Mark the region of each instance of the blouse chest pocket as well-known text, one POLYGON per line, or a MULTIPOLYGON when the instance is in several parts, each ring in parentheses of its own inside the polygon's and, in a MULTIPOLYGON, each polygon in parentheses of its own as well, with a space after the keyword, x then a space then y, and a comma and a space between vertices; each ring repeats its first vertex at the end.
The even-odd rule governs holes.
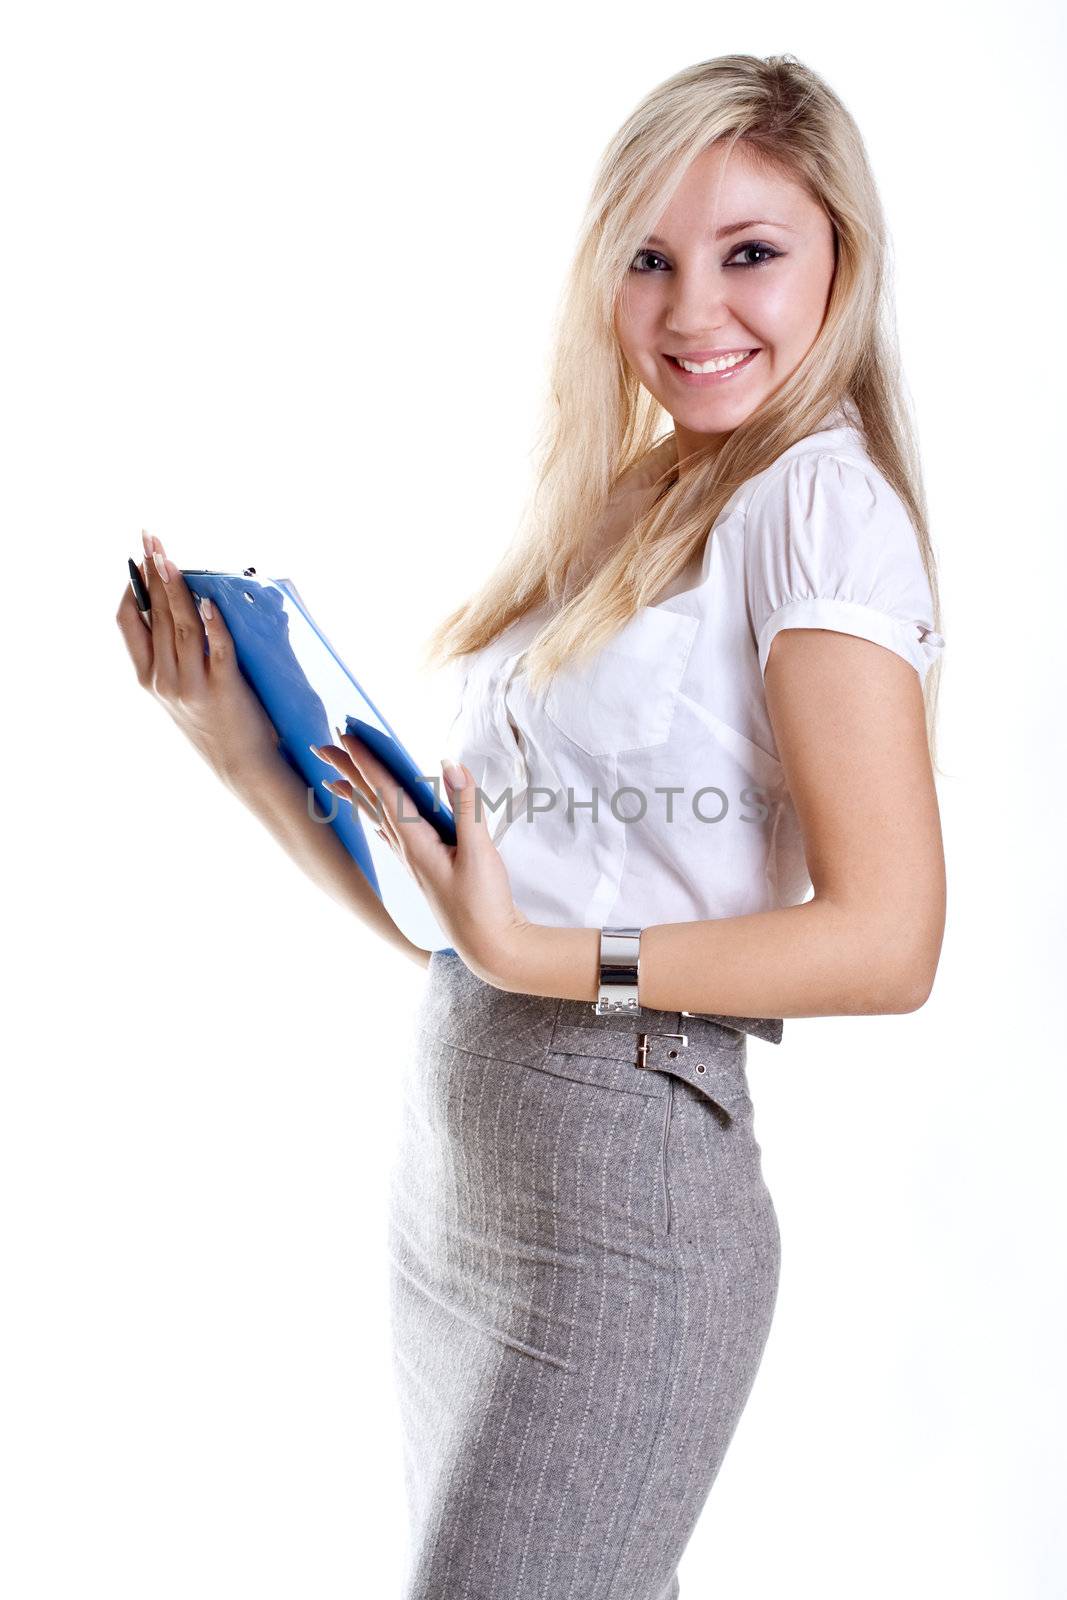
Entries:
POLYGON ((699 625, 699 618, 678 612, 646 607, 637 612, 618 633, 604 644, 591 660, 566 665, 553 677, 544 704, 545 714, 555 727, 588 755, 607 755, 655 746, 668 740, 683 676, 699 625))

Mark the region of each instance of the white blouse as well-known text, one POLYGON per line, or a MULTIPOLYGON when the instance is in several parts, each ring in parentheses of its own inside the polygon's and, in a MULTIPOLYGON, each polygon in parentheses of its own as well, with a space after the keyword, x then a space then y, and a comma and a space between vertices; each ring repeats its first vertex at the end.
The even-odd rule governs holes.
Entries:
MULTIPOLYGON (((945 639, 932 631, 932 599, 913 528, 903 503, 866 453, 857 414, 849 402, 739 489, 723 508, 699 554, 653 604, 644 607, 590 660, 562 668, 547 690, 535 696, 526 688, 522 654, 548 615, 543 607, 517 620, 486 648, 453 664, 460 701, 444 747, 472 771, 518 907, 531 921, 554 926, 648 925, 738 915, 800 903, 811 891, 799 824, 784 779, 766 706, 763 677, 772 640, 784 628, 821 628, 865 637, 903 656, 923 678, 945 639)), ((646 489, 664 463, 649 463, 636 486, 646 489)))

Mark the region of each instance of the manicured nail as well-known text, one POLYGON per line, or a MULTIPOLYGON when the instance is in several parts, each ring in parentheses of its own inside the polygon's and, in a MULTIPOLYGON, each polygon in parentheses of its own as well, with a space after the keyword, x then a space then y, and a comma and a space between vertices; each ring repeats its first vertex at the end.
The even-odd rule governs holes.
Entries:
POLYGON ((463 788, 467 782, 463 769, 445 758, 441 758, 441 763, 445 778, 450 788, 457 789, 463 788))
POLYGON ((212 604, 209 598, 205 596, 201 598, 201 613, 207 620, 211 620, 214 614, 212 604))
POLYGON ((170 579, 168 574, 166 558, 155 552, 153 558, 157 570, 165 583, 169 583, 170 579))

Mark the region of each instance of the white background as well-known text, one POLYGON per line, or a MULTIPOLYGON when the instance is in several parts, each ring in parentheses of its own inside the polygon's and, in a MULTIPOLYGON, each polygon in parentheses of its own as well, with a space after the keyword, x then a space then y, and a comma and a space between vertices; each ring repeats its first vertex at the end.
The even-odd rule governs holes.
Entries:
POLYGON ((431 627, 484 577, 512 535, 528 479, 552 317, 599 152, 640 97, 681 66, 730 51, 795 53, 830 80, 860 122, 890 218, 905 369, 919 420, 945 607, 941 801, 951 903, 940 971, 928 1005, 903 1017, 787 1021, 783 1046, 750 1044, 758 1132, 784 1238, 779 1307, 755 1389, 681 1569, 684 1596, 1025 1600, 1065 1594, 1064 1466, 1063 909, 1063 51, 1051 5, 858 8, 855 4, 428 6, 43 4, 7 10, 0 45, 2 421, 7 713, 6 1044, 0 1111, 0 1495, 4 1508, 0 1584, 12 1600, 398 1596, 406 1533, 387 1326, 386 1187, 405 1029, 423 976, 307 882, 139 689, 113 616, 144 525, 180 564, 288 576, 424 766, 434 771, 446 711, 413 659, 431 627))

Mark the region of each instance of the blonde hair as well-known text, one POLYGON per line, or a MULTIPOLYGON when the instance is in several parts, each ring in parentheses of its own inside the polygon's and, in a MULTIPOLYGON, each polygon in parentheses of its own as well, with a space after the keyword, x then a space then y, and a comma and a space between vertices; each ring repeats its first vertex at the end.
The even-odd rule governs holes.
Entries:
MULTIPOLYGON (((828 84, 793 57, 731 54, 687 67, 653 89, 637 106, 603 152, 558 311, 545 412, 535 449, 535 486, 510 547, 480 590, 446 617, 430 637, 423 664, 444 663, 484 647, 529 610, 550 601, 550 618, 527 647, 524 664, 530 689, 542 690, 562 663, 590 655, 657 594, 704 545, 710 528, 735 490, 820 426, 829 411, 852 399, 870 457, 903 501, 914 527, 934 604, 933 628, 940 631, 940 604, 917 443, 900 368, 890 278, 890 248, 882 209, 859 129, 828 84), (801 184, 823 208, 834 227, 835 269, 823 325, 808 354, 787 380, 725 439, 719 451, 691 457, 671 493, 652 500, 593 575, 571 590, 585 553, 623 480, 656 462, 665 411, 624 362, 613 320, 632 262, 693 160, 715 141, 744 148, 801 184)), ((928 748, 936 770, 935 727, 941 664, 938 658, 927 672, 924 693, 928 748)), ((663 491, 678 474, 675 453, 650 486, 663 491)))

